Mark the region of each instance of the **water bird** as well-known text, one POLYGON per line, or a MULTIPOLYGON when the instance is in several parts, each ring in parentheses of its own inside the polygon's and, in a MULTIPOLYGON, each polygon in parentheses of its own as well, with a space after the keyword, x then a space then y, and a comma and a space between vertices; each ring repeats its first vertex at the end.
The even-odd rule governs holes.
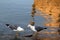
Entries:
POLYGON ((26 27, 29 27, 32 31, 37 32, 39 32, 45 29, 48 29, 46 28, 41 27, 39 26, 35 26, 30 24, 26 27))
POLYGON ((19 26, 15 25, 5 24, 7 27, 14 31, 24 31, 24 29, 19 26))
POLYGON ((35 26, 33 22, 32 24, 30 24, 26 27, 29 27, 32 31, 36 32, 34 34, 23 36, 26 37, 34 37, 38 35, 40 31, 45 30, 43 29, 47 29, 48 28, 44 28, 39 26, 35 26))
POLYGON ((5 24, 7 27, 14 31, 16 31, 16 34, 14 40, 20 40, 19 36, 19 32, 24 31, 24 29, 19 26, 15 25, 5 24))

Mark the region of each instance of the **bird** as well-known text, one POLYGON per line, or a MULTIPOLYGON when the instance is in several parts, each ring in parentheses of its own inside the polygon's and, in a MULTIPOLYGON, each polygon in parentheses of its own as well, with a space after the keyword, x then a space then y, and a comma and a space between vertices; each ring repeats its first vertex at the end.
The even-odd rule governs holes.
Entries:
POLYGON ((15 25, 5 24, 7 27, 14 31, 24 31, 24 29, 19 26, 15 25))
POLYGON ((20 40, 19 36, 19 32, 24 31, 24 29, 19 26, 15 25, 5 24, 7 27, 16 32, 15 38, 12 40, 20 40))
POLYGON ((31 30, 35 32, 34 34, 23 36, 26 37, 31 37, 35 36, 41 31, 45 29, 46 29, 48 28, 44 28, 39 26, 34 26, 34 24, 32 25, 33 24, 28 24, 27 28, 28 26, 31 30))
POLYGON ((27 27, 29 27, 32 31, 37 32, 39 32, 45 29, 46 29, 48 28, 44 28, 39 26, 32 25, 30 24, 29 23, 27 27))
POLYGON ((32 24, 28 24, 27 28, 28 27, 35 33, 31 35, 27 35, 24 37, 34 37, 32 38, 38 37, 36 36, 40 33, 39 32, 45 29, 46 29, 48 28, 44 28, 39 26, 35 26, 33 22, 32 24))

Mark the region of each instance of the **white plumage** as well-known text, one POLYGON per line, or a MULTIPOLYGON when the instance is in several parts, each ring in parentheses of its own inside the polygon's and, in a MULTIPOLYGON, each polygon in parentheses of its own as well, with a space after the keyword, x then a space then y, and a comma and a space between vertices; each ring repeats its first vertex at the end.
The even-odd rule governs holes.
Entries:
POLYGON ((13 31, 24 31, 24 29, 19 26, 19 28, 18 26, 16 30, 14 29, 13 31))
POLYGON ((36 32, 35 27, 36 26, 32 26, 30 23, 27 27, 30 27, 31 30, 36 32))

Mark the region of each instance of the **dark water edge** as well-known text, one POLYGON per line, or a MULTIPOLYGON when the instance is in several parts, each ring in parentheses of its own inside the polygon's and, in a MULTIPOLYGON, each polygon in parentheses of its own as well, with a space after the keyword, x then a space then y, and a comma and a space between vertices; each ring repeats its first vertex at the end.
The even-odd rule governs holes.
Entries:
POLYGON ((59 36, 55 34, 55 36, 53 33, 53 36, 48 36, 52 34, 39 34, 39 36, 31 37, 26 37, 20 36, 17 38, 16 39, 15 35, 10 34, 8 35, 2 35, 0 36, 0 40, 60 40, 60 36, 59 36))

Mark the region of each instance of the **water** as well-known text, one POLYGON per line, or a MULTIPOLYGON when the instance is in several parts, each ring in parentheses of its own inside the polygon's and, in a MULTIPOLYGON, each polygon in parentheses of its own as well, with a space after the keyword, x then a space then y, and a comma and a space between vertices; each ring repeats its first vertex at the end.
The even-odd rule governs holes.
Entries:
POLYGON ((27 24, 30 18, 30 15, 29 15, 31 11, 31 6, 33 2, 32 0, 28 1, 29 0, 0 0, 0 22, 6 23, 19 24, 27 24))
MULTIPOLYGON (((27 25, 31 19, 30 13, 31 13, 32 8, 33 0, 0 0, 0 24, 2 24, 0 27, 0 29, 2 25, 3 27, 3 24, 9 23, 12 24, 16 24, 23 25, 27 25)), ((44 18, 42 17, 34 17, 36 18, 35 21, 37 25, 39 25, 43 26, 44 18)))
MULTIPOLYGON (((32 4, 33 4, 33 0, 0 0, 0 38, 1 40, 6 40, 2 38, 2 39, 1 39, 1 35, 3 38, 4 36, 2 36, 3 34, 6 35, 8 38, 7 34, 11 36, 12 35, 12 36, 15 35, 16 32, 14 32, 5 26, 6 23, 15 24, 19 25, 25 29, 25 32, 20 32, 21 35, 25 35, 25 34, 32 34, 33 32, 31 30, 29 30, 29 28, 27 28, 27 25, 28 25, 31 19, 30 13, 31 14, 31 10, 32 10, 32 4), (10 35, 10 34, 12 34, 10 35)), ((40 25, 40 26, 43 26, 43 23, 46 21, 42 16, 35 16, 35 22, 36 22, 36 25, 40 25)), ((50 31, 48 28, 46 31, 50 31)))

